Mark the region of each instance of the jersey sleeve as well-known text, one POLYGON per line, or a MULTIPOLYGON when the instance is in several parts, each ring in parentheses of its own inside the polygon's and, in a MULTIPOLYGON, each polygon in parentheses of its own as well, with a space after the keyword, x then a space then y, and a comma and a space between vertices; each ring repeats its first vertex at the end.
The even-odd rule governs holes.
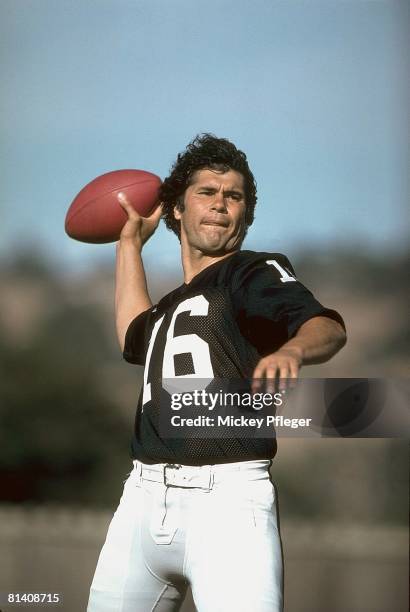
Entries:
POLYGON ((141 313, 131 321, 126 333, 123 354, 123 358, 130 363, 140 365, 144 365, 146 356, 146 342, 149 324, 149 322, 153 307, 141 313))
POLYGON ((262 355, 276 350, 296 334, 301 325, 308 320, 316 316, 323 316, 328 317, 338 322, 345 328, 342 317, 334 310, 324 307, 303 284, 298 281, 293 268, 287 258, 281 254, 264 254, 255 261, 243 267, 237 276, 234 291, 232 296, 238 322, 242 332, 256 347, 262 355))

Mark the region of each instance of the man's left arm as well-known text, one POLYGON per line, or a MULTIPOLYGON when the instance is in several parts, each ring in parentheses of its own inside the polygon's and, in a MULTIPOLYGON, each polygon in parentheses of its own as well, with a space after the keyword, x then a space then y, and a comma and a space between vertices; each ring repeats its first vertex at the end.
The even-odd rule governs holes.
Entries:
POLYGON ((280 390, 286 389, 288 379, 297 379, 301 366, 306 365, 322 363, 328 360, 340 350, 346 342, 346 335, 345 331, 340 323, 326 316, 315 316, 302 324, 299 328, 294 337, 284 344, 276 351, 262 358, 257 365, 253 374, 253 390, 255 391, 260 388, 262 380, 267 381, 267 386, 271 388, 278 379, 280 379, 279 386, 280 390))

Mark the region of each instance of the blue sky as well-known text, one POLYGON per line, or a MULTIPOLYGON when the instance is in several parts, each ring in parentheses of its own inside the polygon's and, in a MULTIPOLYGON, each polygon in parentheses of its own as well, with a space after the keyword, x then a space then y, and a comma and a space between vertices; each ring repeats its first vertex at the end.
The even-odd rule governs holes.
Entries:
MULTIPOLYGON (((408 110, 409 106, 409 2, 399 0, 206 0, 2 0, 0 5, 1 93, 1 213, 3 224, 1 254, 38 243, 52 261, 70 271, 113 258, 113 245, 87 245, 70 240, 64 233, 64 216, 76 192, 97 175, 119 168, 143 168, 165 177, 176 155, 196 133, 208 131, 230 139, 246 152, 258 184, 259 199, 256 219, 245 244, 247 248, 295 253, 305 246, 325 248, 338 243, 387 252, 403 246, 407 232, 405 211, 409 200, 408 110)), ((147 257, 166 264, 178 261, 178 242, 163 226, 146 246, 147 257)))

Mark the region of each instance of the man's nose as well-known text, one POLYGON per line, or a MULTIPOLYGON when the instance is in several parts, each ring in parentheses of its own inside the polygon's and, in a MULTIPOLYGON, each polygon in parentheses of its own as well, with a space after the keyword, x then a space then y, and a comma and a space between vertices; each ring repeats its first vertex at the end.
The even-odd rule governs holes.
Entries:
POLYGON ((225 198, 223 192, 216 192, 214 196, 212 205, 212 209, 215 210, 222 212, 227 210, 225 198))

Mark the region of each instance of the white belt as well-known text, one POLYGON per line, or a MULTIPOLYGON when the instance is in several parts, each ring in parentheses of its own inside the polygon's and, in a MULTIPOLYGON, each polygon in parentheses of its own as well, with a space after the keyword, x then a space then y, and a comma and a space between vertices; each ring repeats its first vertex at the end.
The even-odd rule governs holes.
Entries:
POLYGON ((141 465, 141 479, 151 481, 160 482, 167 486, 171 486, 191 488, 211 489, 213 484, 213 476, 211 466, 185 466, 178 464, 159 464, 155 467, 141 465))
POLYGON ((167 486, 173 486, 187 488, 197 488, 211 490, 216 479, 226 477, 230 474, 241 472, 250 468, 260 469, 269 465, 269 460, 263 460, 252 462, 240 462, 214 465, 194 466, 190 466, 178 464, 164 464, 146 465, 138 461, 134 461, 137 474, 141 479, 155 482, 159 482, 167 486))

